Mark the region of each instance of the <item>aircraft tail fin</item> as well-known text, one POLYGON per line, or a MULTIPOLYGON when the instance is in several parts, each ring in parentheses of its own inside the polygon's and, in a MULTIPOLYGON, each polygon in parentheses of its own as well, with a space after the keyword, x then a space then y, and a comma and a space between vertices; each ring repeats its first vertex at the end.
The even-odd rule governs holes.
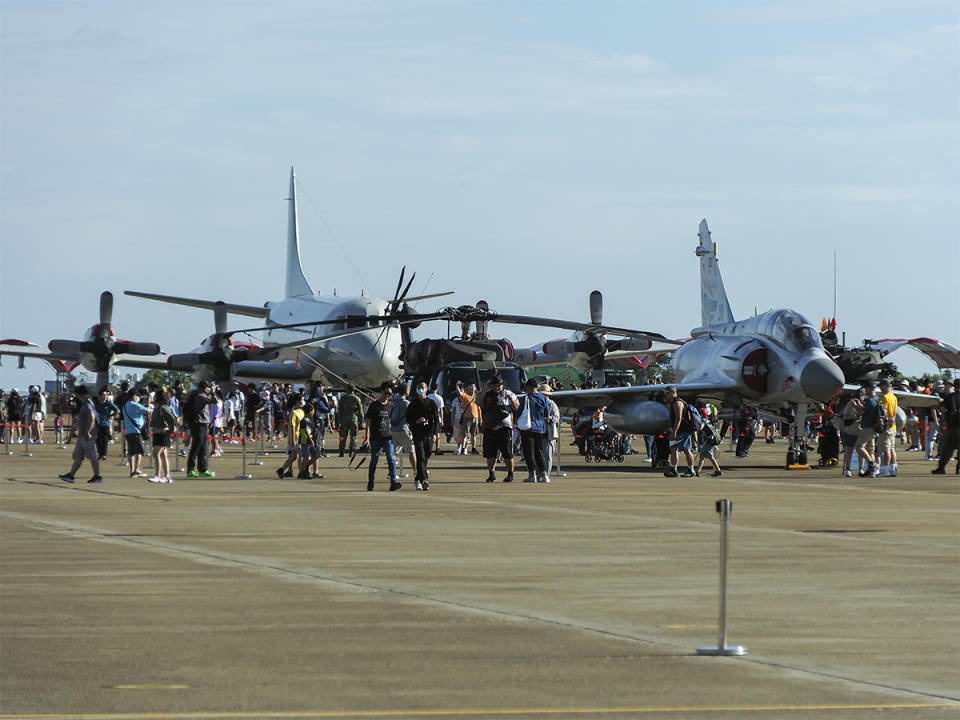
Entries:
POLYGON ((294 168, 291 166, 290 181, 290 194, 288 198, 289 206, 287 244, 285 296, 290 297, 314 294, 304 275, 300 258, 300 250, 294 168))
POLYGON ((704 218, 700 223, 698 233, 700 241, 695 253, 700 258, 701 278, 701 300, 702 326, 706 327, 731 323, 735 321, 727 297, 718 265, 716 244, 712 241, 707 222, 704 218))

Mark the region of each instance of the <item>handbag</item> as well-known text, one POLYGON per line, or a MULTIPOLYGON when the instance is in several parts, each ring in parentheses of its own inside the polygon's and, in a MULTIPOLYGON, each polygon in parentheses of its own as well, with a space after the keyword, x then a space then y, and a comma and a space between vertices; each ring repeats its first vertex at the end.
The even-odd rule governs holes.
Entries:
POLYGON ((531 407, 530 397, 528 395, 524 400, 524 408, 517 420, 516 424, 517 430, 526 431, 530 430, 532 426, 531 407))

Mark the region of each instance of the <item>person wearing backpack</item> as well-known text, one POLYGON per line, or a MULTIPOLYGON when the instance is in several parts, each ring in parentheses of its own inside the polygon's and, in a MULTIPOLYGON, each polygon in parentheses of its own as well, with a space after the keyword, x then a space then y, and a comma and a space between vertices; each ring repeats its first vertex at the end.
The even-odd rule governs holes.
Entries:
POLYGON ((887 378, 880 378, 879 385, 881 393, 878 398, 880 406, 875 423, 877 432, 877 448, 876 453, 880 460, 879 476, 888 476, 895 477, 897 473, 896 436, 896 425, 895 421, 898 409, 898 401, 891 389, 891 381, 887 378), (883 416, 879 415, 882 409, 883 416))
POLYGON ((867 461, 867 465, 859 472, 859 477, 877 477, 879 473, 879 468, 874 454, 875 448, 877 413, 881 407, 876 394, 876 386, 870 379, 861 383, 864 391, 863 410, 860 423, 860 430, 857 438, 856 449, 857 455, 867 461))
POLYGON ((667 477, 677 477, 679 452, 683 451, 688 467, 682 477, 691 477, 695 476, 694 467, 694 458, 692 450, 694 441, 694 427, 690 412, 687 411, 687 405, 678 395, 675 386, 668 386, 664 392, 664 401, 670 412, 670 430, 668 437, 670 444, 670 467, 663 475, 667 477))
POLYGON ((405 383, 400 383, 391 399, 390 428, 393 441, 394 454, 407 453, 410 464, 411 471, 416 475, 418 459, 410 427, 407 418, 407 411, 410 404, 409 397, 409 385, 405 383))
POLYGON ((706 461, 709 460, 714 469, 711 477, 719 477, 723 475, 717 459, 715 450, 722 442, 719 433, 711 421, 709 411, 705 409, 701 412, 702 422, 698 434, 699 457, 695 473, 699 477, 706 461))
MULTIPOLYGON (((947 384, 944 389, 944 398, 939 408, 945 429, 940 441, 940 449, 938 465, 931 474, 945 474, 947 465, 956 451, 960 450, 960 379, 954 381, 952 385, 947 384)), ((958 457, 955 473, 960 473, 960 457, 958 457)))

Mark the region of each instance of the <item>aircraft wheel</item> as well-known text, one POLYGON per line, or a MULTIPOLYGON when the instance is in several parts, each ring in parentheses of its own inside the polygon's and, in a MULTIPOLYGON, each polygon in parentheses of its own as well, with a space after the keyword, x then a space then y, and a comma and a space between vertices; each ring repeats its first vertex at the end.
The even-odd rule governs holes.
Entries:
POLYGON ((798 453, 798 464, 802 465, 806 465, 808 461, 808 456, 806 451, 802 451, 798 453))
POLYGON ((796 452, 792 449, 787 452, 786 457, 786 461, 785 465, 787 469, 791 465, 796 464, 796 452))
POLYGON ((624 458, 625 459, 623 455, 617 455, 616 457, 616 461, 620 463, 624 462, 624 458))
POLYGON ((588 455, 585 456, 585 460, 588 464, 589 463, 592 461, 592 456, 588 455))

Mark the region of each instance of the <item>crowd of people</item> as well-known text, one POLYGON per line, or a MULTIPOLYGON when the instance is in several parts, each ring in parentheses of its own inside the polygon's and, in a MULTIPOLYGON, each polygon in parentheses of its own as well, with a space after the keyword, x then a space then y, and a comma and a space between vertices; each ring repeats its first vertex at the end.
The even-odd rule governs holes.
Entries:
MULTIPOLYGON (((367 490, 373 490, 380 457, 385 456, 389 491, 400 490, 397 459, 408 461, 416 490, 429 491, 429 458, 440 450, 441 435, 455 445, 455 454, 484 456, 488 482, 496 482, 498 464, 504 468, 503 482, 514 482, 515 456, 521 456, 528 472, 524 482, 549 483, 562 417, 551 396, 556 380, 541 384, 528 379, 521 395, 514 394, 496 374, 483 388, 459 383, 446 403, 436 386, 384 383, 375 397, 365 397, 352 386, 336 393, 313 381, 296 390, 290 383, 239 383, 226 393, 214 383, 202 381, 189 393, 181 382, 169 389, 155 385, 100 387, 95 395, 80 385, 70 400, 69 427, 58 412, 52 421, 59 442, 76 438, 72 468, 59 477, 70 483, 86 458, 94 470, 89 482, 102 482, 99 465, 119 435, 130 476, 164 484, 172 481, 168 453, 175 438, 183 437, 187 477, 215 477, 208 459, 222 454, 224 445, 259 440, 274 447, 286 444, 286 461, 275 471, 278 477, 320 478, 318 460, 328 456, 328 436, 336 432, 335 451, 341 456, 369 458, 367 490), (142 465, 149 444, 154 474, 148 477, 142 465)), ((877 387, 868 380, 855 396, 821 408, 819 418, 803 428, 802 448, 816 435, 823 441, 835 432, 844 451, 843 475, 869 477, 897 475, 897 442, 903 452, 924 452, 928 461, 939 461, 934 473, 943 473, 958 445, 958 383, 880 380, 877 387), (917 409, 899 409, 894 389, 940 396, 940 405, 917 409)), ((669 409, 669 428, 659 435, 642 436, 649 460, 668 477, 680 477, 680 459, 686 464, 682 477, 698 476, 708 463, 715 478, 723 475, 716 453, 729 431, 732 451, 746 458, 756 436, 774 443, 779 423, 763 418, 756 408, 744 406, 721 422, 716 405, 685 402, 671 385, 655 397, 669 409)), ((38 386, 30 386, 23 397, 16 388, 0 395, 0 442, 43 443, 49 399, 38 386)), ((619 454, 633 453, 630 436, 619 434, 605 424, 603 407, 580 409, 570 421, 580 453, 588 456, 593 442, 613 442, 619 454)), ((789 435, 789 418, 779 432, 789 435)))

